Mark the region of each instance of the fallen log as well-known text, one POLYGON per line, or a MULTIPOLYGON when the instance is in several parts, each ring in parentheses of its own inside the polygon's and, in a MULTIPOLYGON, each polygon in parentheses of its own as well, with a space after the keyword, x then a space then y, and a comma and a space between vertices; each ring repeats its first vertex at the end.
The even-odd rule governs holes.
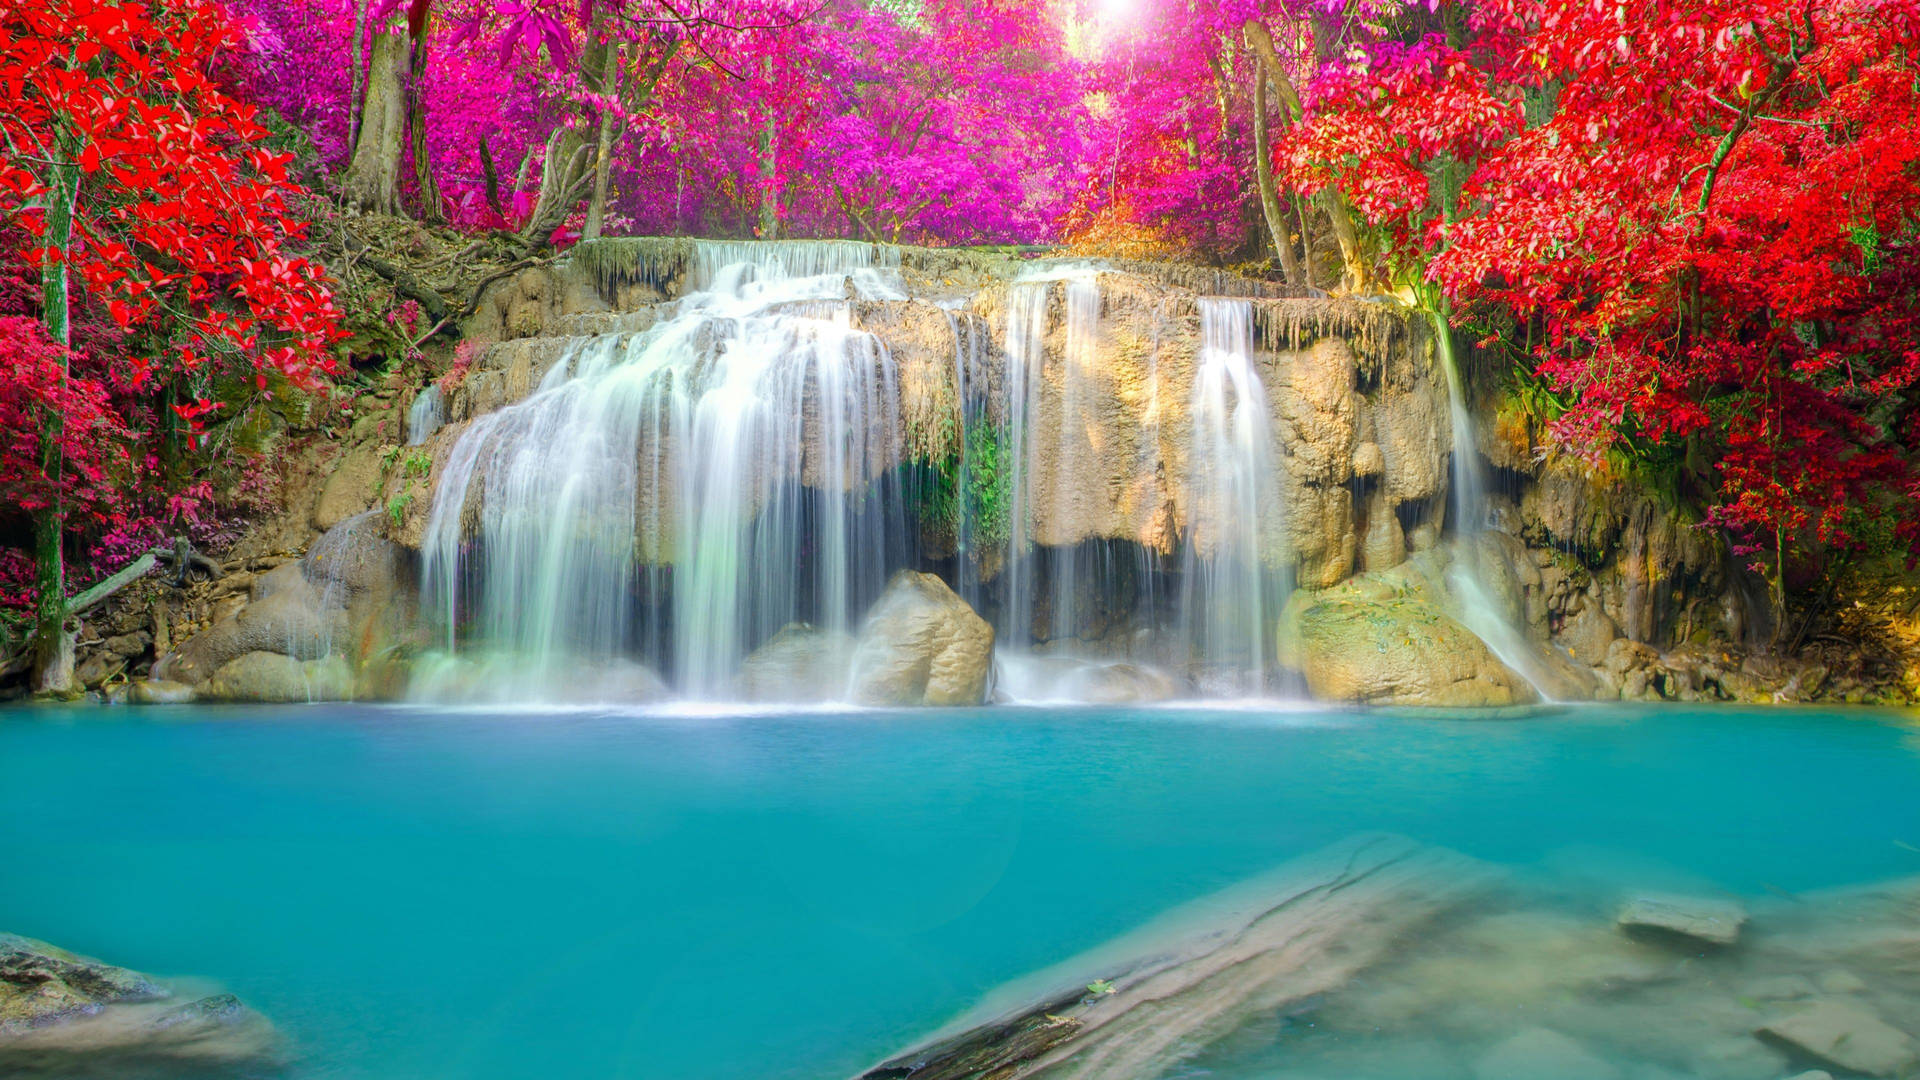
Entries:
POLYGON ((1246 1022, 1339 988, 1359 972, 1384 958, 1408 935, 1489 890, 1496 878, 1492 869, 1463 856, 1394 836, 1367 835, 1289 863, 1273 872, 1182 908, 1128 936, 998 992, 979 1008, 919 1046, 860 1073, 858 1080, 1128 1080, 1153 1078, 1246 1022))

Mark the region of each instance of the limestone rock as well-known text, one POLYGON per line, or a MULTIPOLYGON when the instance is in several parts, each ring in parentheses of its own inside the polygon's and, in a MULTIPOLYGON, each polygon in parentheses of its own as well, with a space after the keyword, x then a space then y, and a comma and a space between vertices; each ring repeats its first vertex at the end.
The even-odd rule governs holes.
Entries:
POLYGON ((1911 1038, 1864 1007, 1853 1003, 1822 1001, 1771 1021, 1756 1030, 1756 1035, 1838 1069, 1879 1077, 1897 1077, 1920 1065, 1920 1054, 1911 1038))
POLYGON ((101 1006, 112 1003, 155 1000, 165 996, 165 991, 149 977, 78 955, 40 941, 10 934, 0 934, 0 1035, 17 1028, 48 1023, 60 1018, 97 1012, 101 1006))
POLYGON ((152 678, 196 685, 204 681, 225 664, 253 651, 272 651, 301 661, 326 655, 335 640, 344 641, 348 636, 344 607, 326 605, 298 563, 286 563, 268 572, 254 583, 252 601, 195 636, 155 664, 152 678))
POLYGON ((1682 939, 1690 943, 1719 947, 1730 946, 1737 941, 1747 918, 1746 911, 1737 903, 1709 898, 1658 894, 1648 894, 1631 899, 1617 916, 1616 924, 1623 932, 1682 939))
POLYGON ((203 699, 215 701, 280 703, 349 700, 354 697, 354 676, 346 660, 336 655, 305 662, 276 652, 251 651, 224 664, 200 687, 199 694, 203 699))
POLYGON ((897 572, 868 613, 855 650, 851 680, 854 700, 868 705, 977 705, 984 702, 992 660, 994 630, 937 577, 913 571, 897 572))
POLYGON ((212 625, 154 663, 151 679, 201 687, 203 696, 215 700, 274 701, 336 700, 353 696, 350 660, 358 662, 417 632, 410 564, 403 550, 380 535, 379 515, 370 511, 343 521, 314 542, 305 558, 279 564, 252 580, 249 600, 232 597, 236 609, 221 614, 212 625), (341 662, 339 670, 317 668, 298 673, 286 664, 254 658, 216 687, 207 685, 222 669, 254 653, 272 654, 298 663, 331 657, 341 662), (315 692, 294 693, 295 681, 315 692))
POLYGON ((1433 606, 1402 598, 1384 601, 1325 599, 1299 613, 1293 659, 1304 675, 1310 694, 1322 700, 1383 704, 1466 707, 1508 705, 1533 701, 1534 695, 1527 682, 1500 662, 1477 636, 1433 606))
POLYGON ((1788 1078, 1788 1080, 1834 1080, 1832 1074, 1824 1070, 1815 1069, 1802 1072, 1788 1078))
POLYGON ((1367 523, 1365 533, 1360 542, 1362 570, 1372 572, 1391 568, 1405 561, 1407 554, 1406 538, 1398 517, 1383 494, 1377 491, 1367 499, 1367 523))
POLYGON ((381 459, 382 447, 370 443, 353 447, 339 459, 322 487, 314 506, 312 522, 314 528, 325 531, 356 515, 366 512, 372 505, 381 483, 383 469, 381 459))
POLYGON ((849 635, 825 630, 803 623, 790 623, 745 659, 734 686, 741 697, 755 701, 814 702, 841 699, 846 695, 855 642, 849 635))
POLYGON ((1606 664, 1611 644, 1619 637, 1618 629, 1597 602, 1590 601, 1585 603, 1562 624, 1561 628, 1554 636, 1555 642, 1566 648, 1575 659, 1591 667, 1600 667, 1606 664))
POLYGON ((1619 1069, 1594 1055, 1574 1039, 1548 1028, 1537 1027, 1525 1030, 1509 1038, 1475 1062, 1473 1069, 1475 1080, 1616 1080, 1621 1074, 1619 1069))

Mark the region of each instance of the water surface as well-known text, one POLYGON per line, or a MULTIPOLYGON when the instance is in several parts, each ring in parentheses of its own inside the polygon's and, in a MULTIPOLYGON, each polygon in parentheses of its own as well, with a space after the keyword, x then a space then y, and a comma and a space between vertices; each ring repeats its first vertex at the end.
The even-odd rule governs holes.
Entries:
POLYGON ((291 1035, 294 1078, 836 1078, 855 1072, 954 1016, 996 985, 1104 941, 1174 906, 1361 831, 1388 830, 1511 867, 1597 883, 1696 888, 1761 898, 1920 873, 1920 729, 1901 713, 1627 706, 1568 709, 1499 720, 1309 709, 983 710, 786 714, 451 711, 394 707, 0 711, 0 927, 153 973, 205 975, 222 981, 291 1035))

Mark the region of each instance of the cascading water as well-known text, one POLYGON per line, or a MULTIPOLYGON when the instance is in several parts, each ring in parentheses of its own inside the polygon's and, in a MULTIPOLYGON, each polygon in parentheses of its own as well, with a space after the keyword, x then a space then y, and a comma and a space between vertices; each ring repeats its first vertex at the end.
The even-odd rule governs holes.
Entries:
MULTIPOLYGON (((1057 665, 1035 665, 1020 656, 1038 639, 1050 655, 1109 660, 1121 655, 1196 673, 1213 693, 1254 694, 1266 691, 1275 665, 1273 625, 1285 600, 1287 581, 1271 406, 1252 352, 1252 306, 1245 300, 1203 299, 1198 303, 1201 343, 1191 394, 1185 537, 1181 537, 1178 571, 1142 546, 1045 533, 1089 516, 1080 501, 1102 496, 1086 486, 1086 465, 1117 452, 1102 441, 1101 418, 1120 410, 1107 371, 1098 267, 1078 264, 1052 267, 1021 277, 1010 289, 1006 335, 1006 459, 1013 465, 1008 499, 1010 520, 998 630, 1007 682, 1030 691, 1058 675, 1057 665), (1143 637, 1092 643, 1081 638, 1085 627, 1111 613, 1088 610, 1097 597, 1111 605, 1117 590, 1127 592, 1132 624, 1150 631, 1143 637), (1057 299, 1060 325, 1050 354, 1047 341, 1057 299), (1178 606, 1163 612, 1162 596, 1178 606)), ((1161 376, 1156 358, 1145 366, 1141 461, 1127 472, 1151 476, 1167 467, 1160 425, 1161 376)))
POLYGON ((1191 401, 1192 433, 1189 526, 1184 552, 1180 614, 1181 645, 1190 656, 1212 668, 1210 679, 1247 694, 1265 691, 1274 660, 1273 624, 1285 602, 1286 583, 1277 555, 1281 540, 1275 447, 1270 428, 1270 404, 1253 359, 1251 305, 1245 300, 1204 298, 1199 301, 1202 338, 1191 401))
POLYGON ((440 613, 450 649, 476 644, 514 656, 506 691, 516 696, 565 697, 578 672, 639 655, 670 669, 691 697, 719 696, 743 654, 791 621, 844 631, 882 585, 909 533, 890 469, 898 460, 899 394, 893 363, 878 339, 851 327, 849 297, 902 296, 888 269, 898 254, 859 243, 699 244, 692 259, 692 289, 666 318, 645 332, 577 340, 526 400, 475 420, 453 449, 427 527, 424 565, 430 605, 440 613))
POLYGON ((445 423, 446 413, 444 397, 437 383, 430 383, 416 395, 408 413, 407 445, 421 445, 428 441, 445 423))
POLYGON ((1036 638, 1064 642, 1079 634, 1086 573, 1108 578, 1110 569, 1100 551, 1082 552, 1081 537, 1040 535, 1039 523, 1074 521, 1071 502, 1090 494, 1075 487, 1069 465, 1096 460, 1102 449, 1093 443, 1091 419, 1099 408, 1101 355, 1101 296, 1097 266, 1073 264, 1025 274, 1010 287, 1006 336, 1006 406, 1004 459, 1010 471, 1007 502, 1008 544, 1004 565, 999 639, 1017 651, 1036 638), (1046 344, 1054 289, 1063 292, 1064 320, 1060 349, 1050 363, 1046 344), (1036 613, 1041 578, 1046 581, 1045 608, 1036 613))
POLYGON ((1479 537, 1488 526, 1488 505, 1474 422, 1466 403, 1464 383, 1451 347, 1441 347, 1440 352, 1447 380, 1453 441, 1453 506, 1460 551, 1447 577, 1460 602, 1460 622, 1481 639, 1507 667, 1527 680, 1544 699, 1552 699, 1543 688, 1546 681, 1537 652, 1493 599, 1480 575, 1479 537))

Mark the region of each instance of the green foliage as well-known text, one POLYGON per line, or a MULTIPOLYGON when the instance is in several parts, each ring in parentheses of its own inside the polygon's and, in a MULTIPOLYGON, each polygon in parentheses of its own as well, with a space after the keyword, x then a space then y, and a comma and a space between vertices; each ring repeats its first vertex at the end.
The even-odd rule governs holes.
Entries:
POLYGON ((411 504, 414 498, 414 493, 411 489, 396 494, 387 501, 385 508, 386 512, 394 527, 399 528, 403 521, 406 510, 411 504))
POLYGON ((1009 505, 1011 494, 1011 475, 1005 464, 1007 444, 1001 426, 981 420, 965 428, 964 455, 950 453, 935 459, 919 458, 913 463, 917 470, 917 514, 923 526, 957 538, 963 521, 969 525, 973 544, 997 548, 1009 538, 1009 505))
POLYGON ((1087 989, 1090 994, 1098 996, 1110 995, 1116 992, 1110 980, 1096 980, 1087 984, 1087 989))
POLYGON ((994 546, 1004 544, 1010 536, 1011 471, 1008 467, 1006 440, 999 426, 981 422, 969 427, 966 433, 968 476, 966 507, 976 543, 994 546))
POLYGON ((1861 250, 1863 274, 1870 276, 1880 273, 1883 265, 1881 239, 1878 228, 1871 222, 1861 225, 1855 225, 1850 230, 1850 236, 1854 245, 1861 250))

